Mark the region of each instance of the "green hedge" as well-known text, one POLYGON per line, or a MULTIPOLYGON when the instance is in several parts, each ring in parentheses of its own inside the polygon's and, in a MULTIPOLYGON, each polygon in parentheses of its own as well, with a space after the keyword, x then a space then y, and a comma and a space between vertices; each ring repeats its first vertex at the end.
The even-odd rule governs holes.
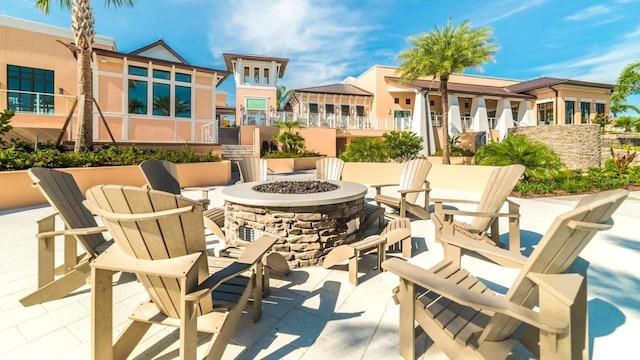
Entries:
POLYGON ((185 145, 180 151, 170 150, 166 151, 158 149, 139 149, 134 144, 122 150, 114 146, 106 145, 95 151, 71 152, 55 146, 52 142, 42 143, 35 150, 31 144, 20 142, 14 142, 13 146, 5 149, 0 149, 0 171, 27 169, 33 167, 63 168, 70 167, 86 167, 109 166, 137 165, 141 162, 148 159, 159 159, 171 161, 175 163, 210 162, 222 161, 220 157, 214 154, 199 155, 185 145))

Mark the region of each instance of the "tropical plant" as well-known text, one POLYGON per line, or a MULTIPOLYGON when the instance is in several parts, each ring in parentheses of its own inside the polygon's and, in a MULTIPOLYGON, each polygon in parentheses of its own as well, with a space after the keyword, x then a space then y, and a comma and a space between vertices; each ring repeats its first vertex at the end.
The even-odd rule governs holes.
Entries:
POLYGON ((287 90, 286 86, 282 85, 281 85, 276 88, 277 93, 276 98, 277 105, 277 109, 282 110, 284 109, 284 107, 288 101, 288 100, 293 93, 294 91, 293 89, 289 90, 287 90))
POLYGON ((632 131, 632 128, 636 130, 640 127, 640 118, 635 117, 631 116, 621 116, 617 118, 616 118, 614 122, 614 126, 620 128, 624 128, 624 132, 628 132, 632 131))
POLYGON ((386 147, 388 157, 397 162, 404 162, 413 159, 415 159, 423 148, 421 137, 412 132, 402 131, 392 131, 383 134, 384 140, 386 147))
POLYGON ((611 110, 615 115, 629 110, 633 110, 640 115, 640 109, 636 106, 626 103, 628 96, 636 94, 640 94, 640 61, 628 65, 623 69, 618 77, 614 90, 610 98, 611 110))
MULTIPOLYGON (((448 123, 448 81, 451 74, 458 73, 470 68, 479 68, 484 63, 492 60, 499 46, 489 43, 493 41, 491 28, 485 27, 472 28, 470 21, 466 20, 456 27, 450 18, 444 28, 436 26, 434 31, 410 37, 408 41, 413 47, 400 53, 398 57, 401 63, 398 69, 401 82, 410 82, 422 77, 430 76, 435 80, 439 80, 439 89, 442 107, 442 127, 447 135, 448 123)), ((443 164, 449 164, 449 142, 445 141, 443 147, 443 164)))
MULTIPOLYGON (((14 115, 14 112, 10 110, 6 109, 2 111, 0 111, 0 136, 5 134, 13 128, 10 124, 11 119, 14 115)), ((0 146, 5 146, 7 143, 4 139, 0 138, 0 146)))
POLYGON ((274 137, 274 141, 279 144, 282 151, 288 153, 299 153, 303 151, 305 147, 305 140, 296 129, 302 128, 301 123, 296 120, 287 120, 285 121, 280 121, 275 123, 275 126, 280 129, 280 133, 274 137))
POLYGON ((612 120, 610 115, 606 114, 598 113, 594 118, 593 122, 600 125, 602 131, 603 130, 604 130, 607 125, 611 124, 612 120))
MULTIPOLYGON (((78 110, 77 136, 74 149, 76 151, 93 148, 93 76, 91 66, 92 49, 95 35, 95 27, 92 9, 90 0, 34 0, 35 6, 46 14, 50 13, 50 6, 52 2, 57 2, 60 6, 71 10, 71 27, 74 38, 74 44, 64 44, 72 50, 77 60, 78 88, 79 103, 78 110)), ((133 6, 135 0, 104 0, 104 4, 116 7, 133 6)))
POLYGON ((562 166, 561 159, 552 148, 541 142, 532 140, 522 135, 512 135, 505 137, 501 142, 490 142, 479 148, 474 157, 474 163, 478 165, 486 165, 501 166, 513 164, 521 164, 525 166, 524 179, 528 180, 549 178, 557 175, 562 166))
POLYGON ((362 137, 360 138, 356 138, 349 144, 344 152, 338 157, 347 162, 386 162, 388 158, 387 151, 387 147, 382 140, 375 138, 362 137))
POLYGON ((635 158, 637 153, 635 152, 631 153, 628 149, 625 154, 619 151, 617 153, 613 148, 609 148, 612 156, 613 162, 619 175, 623 175, 627 170, 635 158))

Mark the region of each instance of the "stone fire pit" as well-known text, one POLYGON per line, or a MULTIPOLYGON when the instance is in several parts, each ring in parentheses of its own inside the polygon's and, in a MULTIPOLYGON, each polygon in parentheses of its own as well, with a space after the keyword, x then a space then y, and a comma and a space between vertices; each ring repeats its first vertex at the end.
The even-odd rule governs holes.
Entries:
POLYGON ((313 184, 308 181, 292 181, 282 182, 264 181, 237 184, 221 190, 225 200, 226 216, 226 241, 233 246, 245 246, 263 234, 268 234, 278 237, 278 242, 273 249, 285 256, 292 268, 319 264, 321 260, 333 247, 361 240, 364 231, 360 227, 364 220, 364 197, 368 189, 361 184, 339 181, 322 181, 329 184, 313 184), (338 186, 333 190, 298 194, 274 193, 256 191, 262 187, 273 188, 272 184, 286 188, 312 189, 338 186))

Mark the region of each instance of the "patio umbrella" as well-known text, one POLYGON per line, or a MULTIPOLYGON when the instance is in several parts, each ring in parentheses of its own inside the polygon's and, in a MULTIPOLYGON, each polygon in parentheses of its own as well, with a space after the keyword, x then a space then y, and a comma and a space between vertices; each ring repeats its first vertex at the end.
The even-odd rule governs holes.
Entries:
POLYGON ((414 105, 414 109, 411 129, 414 133, 422 138, 423 152, 429 155, 433 155, 435 152, 435 144, 432 124, 428 102, 426 100, 426 95, 424 92, 416 91, 416 95, 414 105))
POLYGON ((507 135, 508 129, 514 127, 513 117, 511 109, 511 105, 510 100, 504 99, 499 101, 497 106, 496 113, 499 117, 496 125, 496 129, 499 130, 499 139, 501 140, 507 135))

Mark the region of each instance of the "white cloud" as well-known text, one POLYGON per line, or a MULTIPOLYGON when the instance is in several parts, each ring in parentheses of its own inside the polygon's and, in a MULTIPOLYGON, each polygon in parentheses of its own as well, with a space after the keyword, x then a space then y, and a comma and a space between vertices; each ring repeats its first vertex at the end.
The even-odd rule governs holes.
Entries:
POLYGON ((605 5, 595 5, 597 6, 592 6, 581 10, 572 15, 565 17, 565 20, 574 21, 580 21, 588 19, 606 14, 611 12, 611 8, 605 5))
POLYGON ((548 65, 537 69, 546 76, 577 79, 589 81, 608 83, 615 83, 619 74, 624 67, 640 58, 640 49, 637 45, 640 40, 640 26, 628 33, 621 36, 608 47, 603 45, 597 51, 587 54, 583 57, 548 65))
POLYGON ((508 0, 501 3, 490 3, 486 10, 490 12, 490 16, 488 13, 478 18, 487 18, 489 20, 477 22, 480 24, 488 24, 502 20, 543 4, 549 0, 531 0, 524 3, 518 0, 508 0), (498 14, 497 17, 493 15, 498 14))
POLYGON ((289 88, 299 88, 341 81, 349 72, 351 65, 363 55, 360 49, 364 35, 372 29, 367 25, 367 20, 358 9, 348 9, 336 0, 320 2, 309 0, 246 0, 241 1, 217 2, 209 34, 209 41, 212 54, 217 58, 223 52, 256 54, 286 58, 290 59, 283 82, 289 88))

